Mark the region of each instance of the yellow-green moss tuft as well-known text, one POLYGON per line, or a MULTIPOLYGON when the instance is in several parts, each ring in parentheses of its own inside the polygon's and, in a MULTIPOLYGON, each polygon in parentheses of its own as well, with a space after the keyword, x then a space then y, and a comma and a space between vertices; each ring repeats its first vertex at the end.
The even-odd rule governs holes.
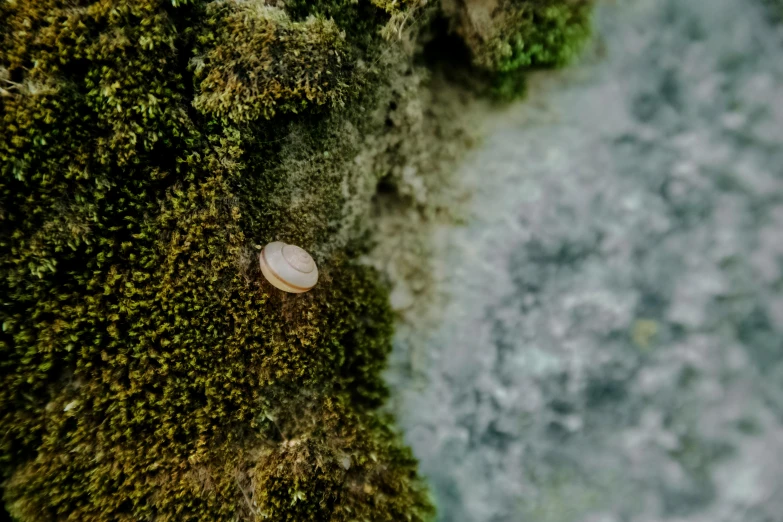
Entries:
MULTIPOLYGON (((292 23, 283 11, 260 7, 258 2, 173 3, 164 0, 71 2, 40 0, 0 3, 0 68, 4 89, 0 102, 0 291, 4 297, 0 315, 0 452, 7 507, 19 521, 257 520, 261 515, 247 500, 246 477, 274 476, 278 467, 267 456, 279 453, 317 467, 310 454, 285 445, 262 421, 272 409, 283 426, 304 414, 284 406, 301 389, 317 389, 316 402, 339 396, 339 424, 354 440, 342 449, 376 457, 379 468, 357 464, 350 483, 380 489, 386 497, 335 485, 346 473, 328 467, 322 475, 298 478, 313 500, 320 494, 337 495, 330 521, 346 521, 381 510, 423 522, 431 510, 408 453, 373 412, 387 393, 379 375, 390 347, 392 316, 376 273, 354 262, 356 235, 333 240, 352 198, 370 198, 349 189, 343 167, 357 147, 339 116, 293 116, 308 103, 334 109, 347 99, 343 82, 350 80, 349 45, 333 21, 314 18, 292 23), (287 296, 269 286, 258 273, 256 246, 275 239, 286 239, 315 251, 323 277, 316 289, 302 296, 287 296), (305 177, 293 167, 332 150, 335 156, 305 177), (199 72, 192 66, 206 56, 199 72)), ((270 507, 282 493, 269 482, 256 492, 268 495, 270 507)), ((294 520, 297 507, 278 505, 279 516, 294 520)))
POLYGON ((296 416, 287 416, 283 422, 272 412, 265 421, 274 426, 269 433, 277 433, 281 442, 273 448, 259 454, 257 467, 248 471, 249 483, 248 501, 262 517, 283 522, 295 522, 333 520, 371 520, 379 522, 396 522, 400 520, 427 520, 433 515, 426 493, 416 482, 415 461, 408 450, 400 447, 396 435, 388 428, 388 420, 372 413, 360 414, 352 410, 343 397, 303 393, 284 404, 285 411, 296 411, 296 416), (411 506, 411 498, 418 500, 411 506))
POLYGON ((283 9, 267 5, 261 0, 220 0, 207 5, 205 26, 198 36, 198 53, 191 61, 198 88, 193 105, 200 111, 239 122, 272 117, 279 112, 299 112, 311 105, 335 108, 343 106, 350 97, 360 79, 344 35, 333 20, 312 16, 301 22, 292 21, 283 9))
POLYGON ((590 35, 590 19, 594 0, 467 0, 463 2, 444 0, 444 9, 451 21, 453 30, 463 39, 471 53, 473 64, 492 78, 494 94, 501 98, 508 99, 524 92, 524 71, 533 68, 561 67, 575 58, 590 35))
POLYGON ((440 155, 403 143, 408 126, 420 136, 430 133, 415 112, 419 70, 412 67, 415 45, 402 34, 413 25, 405 14, 423 3, 375 1, 264 2, 260 0, 11 0, 0 2, 0 395, 0 465, 7 508, 18 521, 219 521, 272 520, 348 522, 360 520, 426 522, 433 511, 410 454, 377 409, 387 395, 380 374, 391 345, 393 315, 378 273, 356 261, 366 249, 372 198, 382 176, 414 191, 419 170, 427 170, 440 155), (258 273, 257 249, 275 239, 298 244, 314 254, 322 277, 313 291, 295 297, 272 288, 258 273), (391 104, 405 100, 406 121, 391 104))

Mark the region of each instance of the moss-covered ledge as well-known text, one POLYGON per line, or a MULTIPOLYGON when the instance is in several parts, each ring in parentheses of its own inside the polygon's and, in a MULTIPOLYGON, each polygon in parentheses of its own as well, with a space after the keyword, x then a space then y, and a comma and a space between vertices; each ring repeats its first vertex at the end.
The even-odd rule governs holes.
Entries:
POLYGON ((427 20, 443 15, 438 4, 417 1, 107 0, 3 0, 0 7, 0 453, 6 508, 18 521, 229 521, 233 520, 418 522, 432 519, 434 510, 411 454, 393 428, 392 419, 378 412, 387 392, 379 375, 390 348, 393 320, 386 288, 376 272, 356 261, 368 245, 370 207, 376 184, 404 160, 399 136, 406 135, 387 116, 401 96, 411 96, 427 74, 413 64, 427 20), (274 239, 296 244, 313 253, 322 275, 318 287, 303 295, 285 295, 262 280, 257 263, 258 248, 274 239))

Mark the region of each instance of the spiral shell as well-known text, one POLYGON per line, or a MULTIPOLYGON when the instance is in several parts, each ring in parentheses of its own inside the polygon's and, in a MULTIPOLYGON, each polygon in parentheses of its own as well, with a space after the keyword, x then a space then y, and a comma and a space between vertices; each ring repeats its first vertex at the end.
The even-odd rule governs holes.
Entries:
POLYGON ((303 293, 314 287, 318 279, 318 270, 314 260, 306 251, 297 246, 287 244, 283 242, 277 241, 268 244, 262 250, 259 257, 260 267, 263 275, 271 284, 277 288, 290 293, 303 293))

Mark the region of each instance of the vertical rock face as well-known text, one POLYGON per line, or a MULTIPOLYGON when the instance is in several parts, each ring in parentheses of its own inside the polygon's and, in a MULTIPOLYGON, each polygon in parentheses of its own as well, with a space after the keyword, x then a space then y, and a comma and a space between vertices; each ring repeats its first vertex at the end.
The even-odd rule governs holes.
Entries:
POLYGON ((377 410, 387 394, 379 375, 391 346, 392 318, 387 291, 377 272, 356 261, 368 249, 373 199, 379 179, 409 200, 408 207, 427 206, 426 178, 446 156, 446 140, 463 135, 453 113, 440 108, 417 56, 432 19, 443 16, 438 3, 385 1, 141 0, 7 0, 0 2, 0 462, 6 508, 21 522, 66 520, 92 521, 425 521, 434 510, 409 450, 399 441, 390 418, 377 410), (256 256, 262 244, 281 240, 312 252, 320 270, 319 285, 303 296, 284 295, 261 279, 256 256))
MULTIPOLYGON (((3 2, 0 8, 0 114, 0 246, 1 339, 0 442, 7 508, 18 520, 274 520, 427 519, 432 511, 409 452, 397 441, 388 420, 374 411, 385 394, 378 374, 389 348, 391 321, 386 292, 375 273, 353 262, 361 230, 356 222, 367 213, 380 170, 362 169, 353 161, 362 147, 362 133, 376 130, 387 76, 367 64, 387 45, 379 37, 348 35, 326 3, 290 10, 256 1, 180 2, 39 2, 3 2), (323 281, 311 294, 292 298, 265 284, 258 274, 256 247, 280 238, 317 253, 323 281)), ((381 26, 386 15, 370 5, 367 25, 381 26)))
POLYGON ((441 311, 441 322, 424 337, 415 319, 398 328, 389 376, 400 421, 439 502, 442 521, 467 522, 767 521, 779 519, 783 508, 783 469, 773 455, 783 451, 783 314, 783 148, 783 39, 780 26, 769 23, 761 1, 717 0, 706 4, 684 0, 606 2, 596 15, 597 56, 561 75, 541 75, 531 82, 530 102, 498 118, 495 129, 459 172, 459 179, 476 192, 467 226, 442 233, 441 285, 451 297, 441 311))
POLYGON ((450 20, 452 30, 461 37, 468 48, 474 65, 480 70, 489 74, 490 92, 501 98, 513 98, 524 92, 524 78, 528 68, 550 68, 564 65, 574 58, 590 34, 590 16, 593 1, 586 0, 443 0, 443 8, 450 20))

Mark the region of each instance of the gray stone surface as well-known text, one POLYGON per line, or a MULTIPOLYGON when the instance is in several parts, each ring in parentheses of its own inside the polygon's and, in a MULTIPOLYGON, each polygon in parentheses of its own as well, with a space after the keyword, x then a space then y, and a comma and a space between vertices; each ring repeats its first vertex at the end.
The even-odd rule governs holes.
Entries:
POLYGON ((485 142, 458 171, 459 180, 475 192, 466 225, 442 230, 437 237, 436 279, 447 295, 435 326, 426 328, 412 320, 401 322, 388 375, 395 410, 436 496, 442 522, 603 522, 704 521, 776 522, 783 520, 783 33, 764 17, 762 4, 753 0, 619 0, 602 4, 596 16, 597 52, 566 73, 536 77, 529 100, 495 117, 485 142))

